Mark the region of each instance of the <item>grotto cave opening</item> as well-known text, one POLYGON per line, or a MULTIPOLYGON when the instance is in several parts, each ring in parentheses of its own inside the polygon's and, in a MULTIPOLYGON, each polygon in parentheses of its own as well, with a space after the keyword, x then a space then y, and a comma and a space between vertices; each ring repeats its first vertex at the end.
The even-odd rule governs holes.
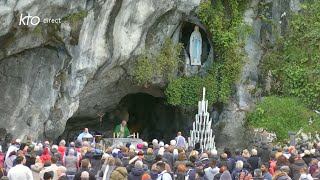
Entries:
POLYGON ((139 132, 139 137, 144 140, 150 142, 155 138, 169 143, 170 140, 175 138, 177 132, 180 131, 186 135, 192 124, 188 119, 181 108, 169 105, 163 97, 155 97, 146 93, 136 93, 132 94, 128 94, 121 99, 116 108, 111 111, 106 112, 101 122, 99 118, 79 118, 75 117, 68 120, 65 131, 60 137, 59 139, 67 139, 69 142, 75 139, 79 133, 81 133, 84 127, 88 127, 90 132, 104 135, 104 137, 111 138, 113 135, 113 131, 115 126, 121 123, 121 121, 128 118, 128 122, 127 125, 131 134, 139 132))

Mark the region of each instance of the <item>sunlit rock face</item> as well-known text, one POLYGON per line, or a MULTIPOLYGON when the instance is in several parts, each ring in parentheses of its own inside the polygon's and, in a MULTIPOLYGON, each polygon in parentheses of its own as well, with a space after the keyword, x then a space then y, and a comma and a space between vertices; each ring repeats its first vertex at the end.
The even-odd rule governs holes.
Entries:
POLYGON ((55 139, 64 131, 67 120, 71 117, 97 117, 97 113, 114 109, 122 98, 128 94, 140 92, 146 93, 156 97, 163 97, 163 91, 158 87, 151 87, 147 88, 136 86, 127 78, 132 72, 134 61, 138 55, 146 48, 158 51, 167 37, 171 37, 183 18, 183 16, 194 14, 201 0, 81 0, 51 0, 47 1, 35 0, 6 0, 0 2, 0 103, 0 127, 6 128, 7 132, 12 134, 16 137, 23 138, 30 133, 35 138, 44 138, 55 139), (37 16, 42 20, 47 18, 56 19, 61 19, 61 23, 56 24, 40 23, 36 26, 21 24, 20 18, 27 14, 33 16, 37 16))

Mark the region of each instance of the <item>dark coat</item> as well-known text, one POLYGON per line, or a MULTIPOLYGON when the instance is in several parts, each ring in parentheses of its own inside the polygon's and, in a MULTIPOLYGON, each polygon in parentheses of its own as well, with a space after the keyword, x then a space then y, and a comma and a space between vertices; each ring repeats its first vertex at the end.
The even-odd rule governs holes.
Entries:
POLYGON ((163 158, 165 158, 170 166, 172 170, 173 167, 173 164, 174 162, 172 153, 168 152, 170 151, 165 151, 163 155, 163 158))
POLYGON ((142 158, 143 163, 147 165, 149 170, 150 170, 152 166, 156 161, 155 160, 155 156, 152 154, 146 154, 145 156, 144 154, 143 160, 142 158))
POLYGON ((305 162, 301 159, 297 159, 299 160, 295 160, 293 164, 290 166, 290 170, 292 177, 293 180, 298 180, 301 174, 300 173, 300 169, 303 168, 308 168, 308 167, 305 162))
POLYGON ((144 173, 144 172, 143 168, 133 168, 129 174, 128 176, 128 180, 141 180, 142 176, 144 173))
POLYGON ((219 159, 221 160, 217 162, 217 167, 221 168, 219 167, 224 166, 228 167, 228 170, 231 171, 233 170, 233 164, 231 163, 232 162, 227 159, 219 159))
POLYGON ((312 156, 310 155, 305 155, 302 159, 304 160, 307 166, 309 166, 309 165, 312 160, 312 156))
POLYGON ((270 159, 270 155, 271 151, 268 147, 267 145, 263 145, 261 149, 258 150, 258 155, 261 159, 262 163, 267 163, 270 159))
POLYGON ((220 180, 220 178, 222 174, 223 173, 219 173, 215 175, 213 180, 220 180))
POLYGON ((261 168, 259 167, 261 164, 261 160, 258 156, 254 155, 252 155, 247 161, 251 166, 251 172, 252 172, 256 169, 261 168))

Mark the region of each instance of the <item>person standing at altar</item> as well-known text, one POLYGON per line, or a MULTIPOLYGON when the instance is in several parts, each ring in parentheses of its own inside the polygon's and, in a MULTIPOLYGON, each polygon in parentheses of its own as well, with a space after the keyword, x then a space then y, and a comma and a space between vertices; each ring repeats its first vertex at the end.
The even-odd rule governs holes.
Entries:
POLYGON ((122 123, 116 126, 114 131, 116 139, 117 138, 127 138, 130 134, 130 132, 128 128, 127 127, 127 121, 125 120, 123 120, 122 123))
POLYGON ((79 135, 77 139, 78 141, 82 141, 84 137, 85 138, 93 138, 93 137, 89 132, 88 128, 85 128, 83 132, 79 135))
POLYGON ((185 149, 186 147, 186 141, 184 137, 183 137, 181 132, 178 132, 177 135, 176 139, 175 137, 176 145, 176 146, 178 149, 182 147, 185 149))

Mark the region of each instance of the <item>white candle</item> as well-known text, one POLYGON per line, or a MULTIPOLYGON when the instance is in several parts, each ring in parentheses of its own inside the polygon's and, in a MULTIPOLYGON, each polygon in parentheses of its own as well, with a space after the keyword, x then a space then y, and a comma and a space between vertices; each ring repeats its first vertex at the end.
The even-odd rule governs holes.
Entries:
POLYGON ((205 101, 205 112, 207 112, 208 106, 208 101, 209 100, 205 101))
POLYGON ((201 116, 205 110, 205 101, 202 101, 202 105, 201 105, 202 107, 201 116))
POLYGON ((203 87, 203 100, 205 100, 205 87, 203 87))

